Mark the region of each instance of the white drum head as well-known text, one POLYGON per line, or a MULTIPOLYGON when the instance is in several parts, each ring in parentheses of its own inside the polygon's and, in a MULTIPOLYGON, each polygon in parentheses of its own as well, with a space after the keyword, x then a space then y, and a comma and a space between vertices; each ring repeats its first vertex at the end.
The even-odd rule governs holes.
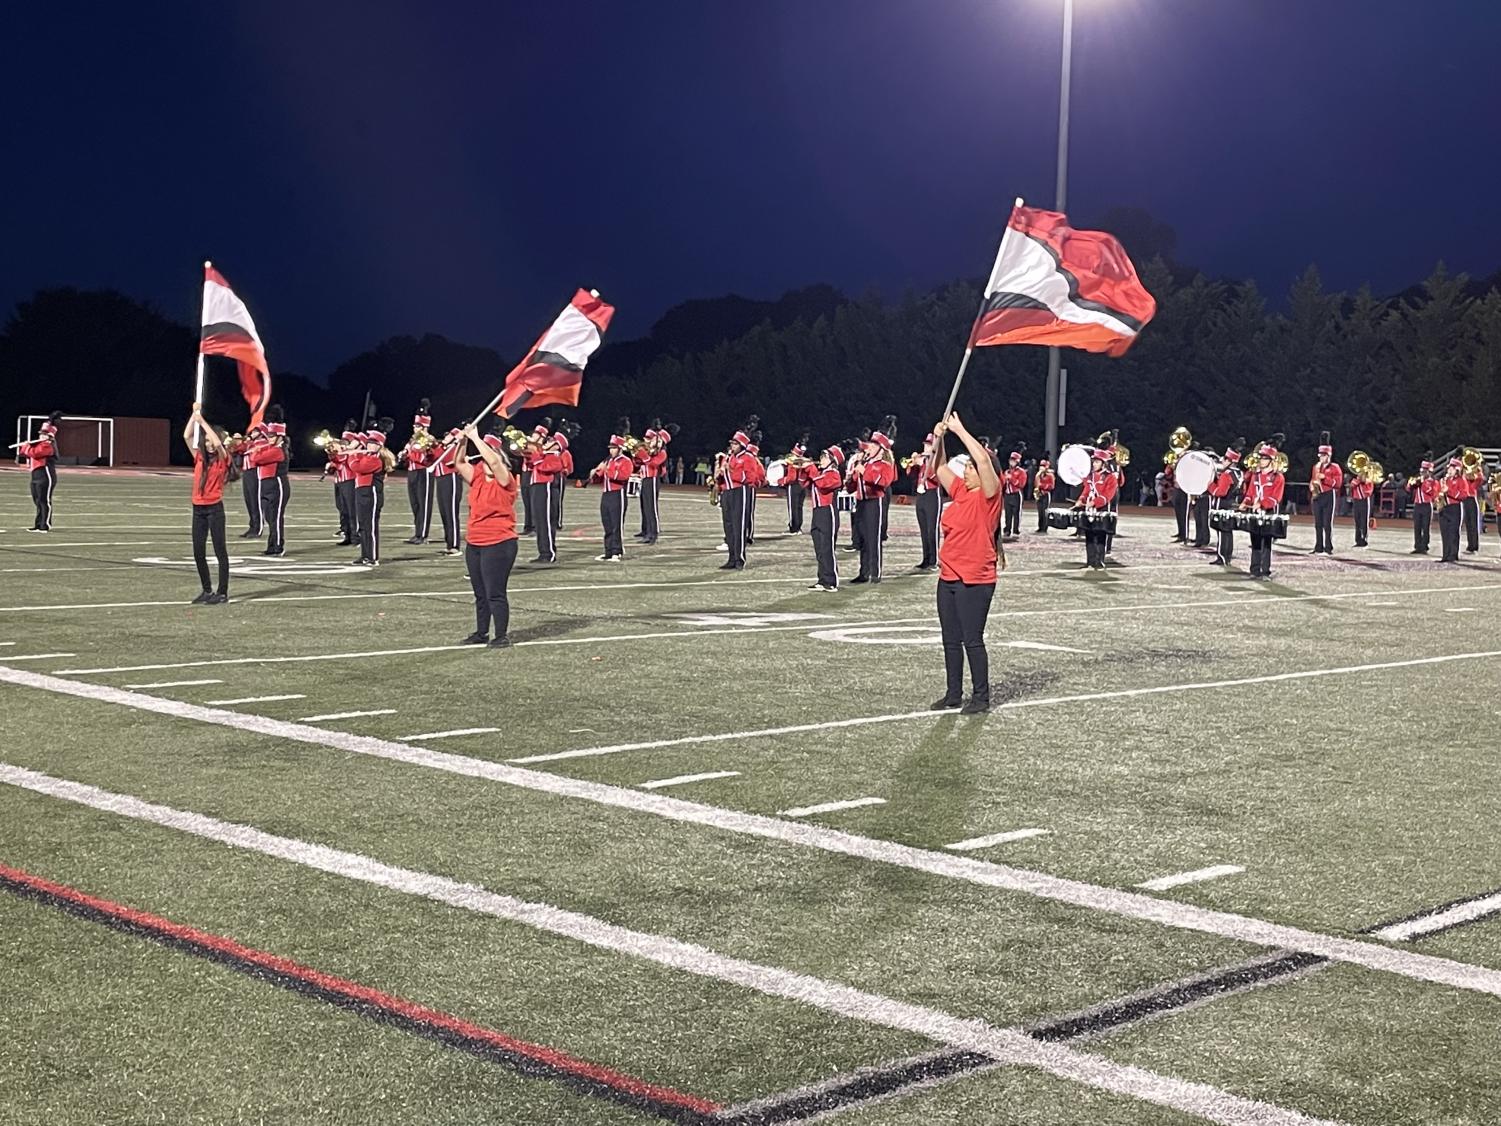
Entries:
POLYGON ((1213 457, 1204 451, 1189 451, 1179 458, 1175 471, 1177 484, 1187 495, 1196 496, 1205 492, 1214 478, 1215 462, 1213 457))
POLYGON ((1057 462, 1058 475, 1069 485, 1078 485, 1089 475, 1091 464, 1091 453, 1089 447, 1078 444, 1063 447, 1057 462))
POLYGON ((786 478, 788 469, 786 461, 780 459, 772 462, 768 465, 766 474, 768 486, 775 487, 782 485, 786 478))

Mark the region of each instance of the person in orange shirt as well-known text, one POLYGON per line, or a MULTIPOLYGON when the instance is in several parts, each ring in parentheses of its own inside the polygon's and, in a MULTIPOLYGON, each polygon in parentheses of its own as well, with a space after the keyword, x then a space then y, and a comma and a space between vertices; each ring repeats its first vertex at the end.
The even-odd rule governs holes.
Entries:
MULTIPOLYGON (((459 454, 454 460, 455 471, 469 489, 469 515, 466 533, 465 560, 475 600, 476 628, 462 643, 500 648, 510 647, 509 626, 508 580, 518 552, 515 511, 519 485, 502 450, 503 440, 496 434, 481 438, 472 422, 463 429, 463 439, 477 450, 473 458, 459 454)), ((534 521, 542 516, 534 511, 534 521)))
POLYGON ((51 530, 52 500, 57 478, 55 463, 58 450, 58 424, 62 419, 62 412, 53 412, 40 428, 40 434, 37 440, 20 444, 17 448, 18 457, 26 459, 31 473, 30 487, 31 497, 36 510, 35 522, 30 531, 47 533, 51 530))
POLYGON ((226 449, 224 428, 211 426, 203 419, 199 404, 195 403, 182 436, 192 453, 194 466, 192 494, 193 516, 191 533, 194 559, 202 590, 192 603, 217 605, 229 602, 230 567, 226 544, 225 515, 222 499, 225 484, 239 476, 237 459, 226 449), (217 564, 217 589, 211 586, 206 554, 207 542, 211 537, 217 564))

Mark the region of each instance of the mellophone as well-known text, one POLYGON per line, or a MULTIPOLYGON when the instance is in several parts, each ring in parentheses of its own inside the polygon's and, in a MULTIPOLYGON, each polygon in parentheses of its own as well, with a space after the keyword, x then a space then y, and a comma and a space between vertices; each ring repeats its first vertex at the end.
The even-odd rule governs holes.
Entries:
POLYGON ((1286 539, 1290 518, 1284 513, 1226 509, 1211 511, 1210 516, 1210 527, 1217 532, 1244 532, 1256 534, 1268 534, 1274 539, 1286 539))
POLYGON ((1114 511, 1049 507, 1046 516, 1050 527, 1062 529, 1074 528, 1086 531, 1102 531, 1110 535, 1116 534, 1117 515, 1114 511))

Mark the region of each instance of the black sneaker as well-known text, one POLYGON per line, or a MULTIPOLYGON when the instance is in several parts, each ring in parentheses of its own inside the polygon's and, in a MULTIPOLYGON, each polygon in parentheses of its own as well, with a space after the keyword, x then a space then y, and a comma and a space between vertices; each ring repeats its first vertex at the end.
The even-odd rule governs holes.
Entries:
POLYGON ((212 596, 213 592, 209 590, 205 590, 192 600, 190 604, 203 604, 208 602, 212 596))
POLYGON ((974 695, 960 708, 961 714, 969 715, 988 713, 991 706, 988 694, 982 696, 974 695))
POLYGON ((489 639, 488 634, 483 634, 475 631, 463 639, 459 644, 464 645, 484 645, 489 643, 489 639))
POLYGON ((733 570, 737 569, 737 565, 728 561, 717 569, 726 570, 733 570))
POLYGON ((254 530, 247 530, 241 533, 238 538, 244 539, 253 538, 259 538, 261 533, 254 530))
POLYGON ((488 647, 498 649, 511 647, 511 642, 507 636, 502 635, 488 642, 488 647))
POLYGON ((863 576, 858 576, 850 581, 852 585, 870 583, 870 578, 863 576))
POLYGON ((963 702, 961 697, 947 695, 933 702, 930 706, 930 710, 946 710, 959 708, 963 702))
POLYGON ((205 604, 210 605, 220 605, 230 603, 230 598, 228 594, 223 592, 215 592, 204 600, 205 604))

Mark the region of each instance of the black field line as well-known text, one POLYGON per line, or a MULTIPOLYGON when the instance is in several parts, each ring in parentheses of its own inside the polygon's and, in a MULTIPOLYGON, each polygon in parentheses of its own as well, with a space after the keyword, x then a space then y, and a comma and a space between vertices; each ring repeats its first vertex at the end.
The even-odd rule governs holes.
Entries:
POLYGON ((390 866, 372 857, 265 832, 250 826, 165 806, 0 762, 1 783, 328 873, 521 925, 551 935, 820 1010, 856 1022, 915 1034, 937 1043, 986 1054, 1001 1063, 1035 1069, 1082 1085, 1164 1106, 1226 1126, 1303 1126, 1313 1120, 1298 1112, 1239 1096, 1224 1090, 1080 1052, 1060 1044, 1044 1044, 1015 1029, 1002 1028, 794 971, 725 955, 682 940, 623 927, 598 918, 545 903, 529 902, 439 875, 390 866))
POLYGON ((1495 888, 1487 891, 1459 898, 1436 907, 1423 910, 1367 928, 1361 933, 1368 933, 1393 941, 1406 941, 1448 931, 1501 914, 1501 888, 1495 888))
MULTIPOLYGON (((1413 979, 1501 997, 1501 970, 1440 958, 1382 944, 1315 932, 1246 916, 962 856, 844 832, 814 824, 725 809, 653 792, 617 787, 414 746, 255 715, 202 707, 184 702, 0 666, 0 683, 122 706, 128 708, 491 781, 533 791, 661 817, 665 819, 860 859, 1175 928, 1211 934, 1267 948, 1301 951, 1413 979)), ((18 767, 0 767, 0 773, 23 779, 33 774, 18 767)))

